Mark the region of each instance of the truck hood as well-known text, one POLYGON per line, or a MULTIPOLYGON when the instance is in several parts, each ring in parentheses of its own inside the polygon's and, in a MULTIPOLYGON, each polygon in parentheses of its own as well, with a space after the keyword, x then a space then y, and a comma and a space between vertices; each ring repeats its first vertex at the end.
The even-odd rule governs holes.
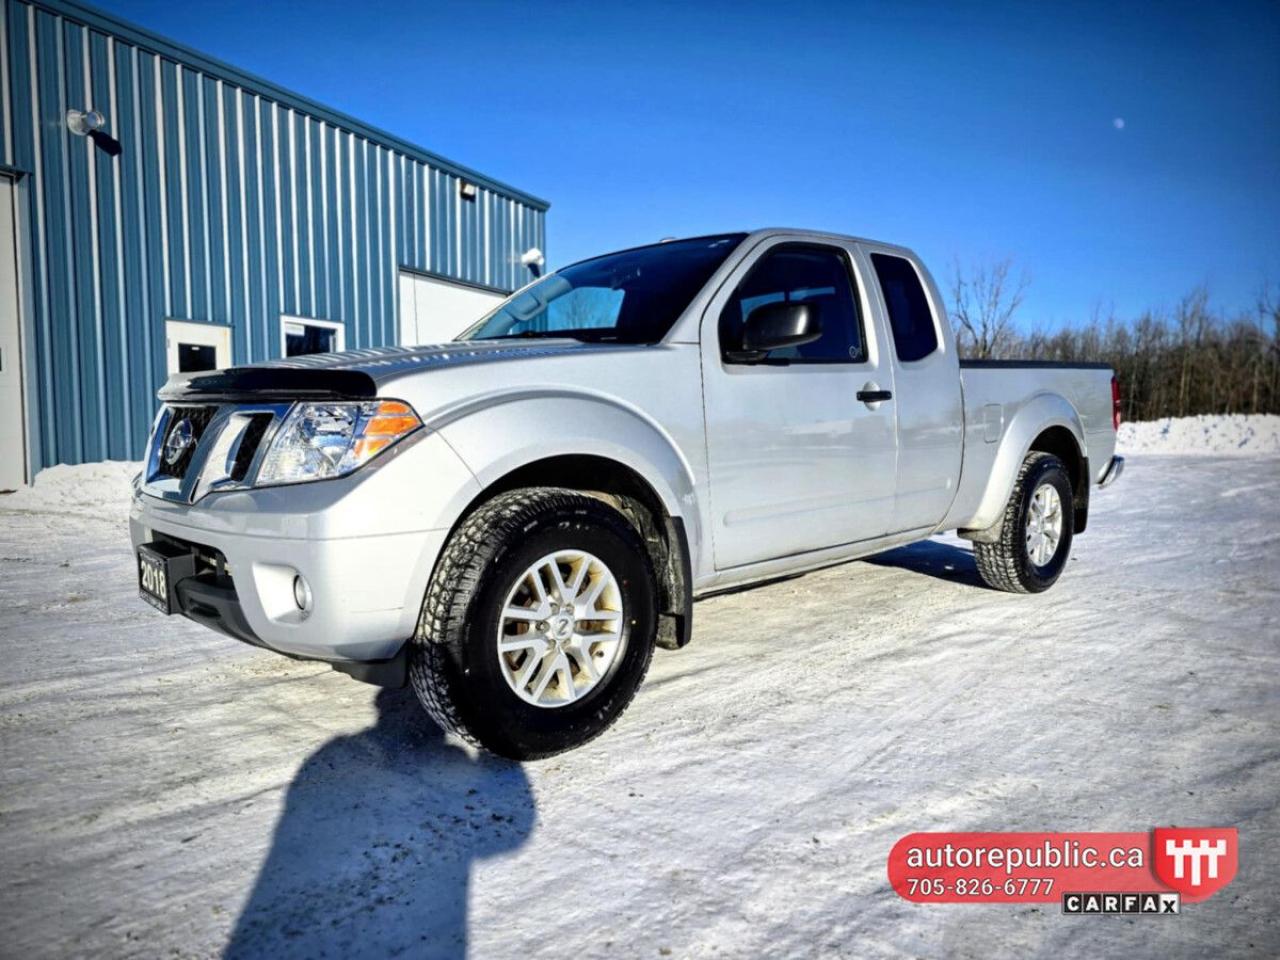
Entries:
POLYGON ((586 343, 571 339, 553 339, 453 342, 413 347, 383 347, 289 358, 215 371, 177 374, 171 377, 159 392, 161 401, 201 400, 328 399, 359 399, 376 397, 384 385, 405 376, 448 368, 631 349, 628 345, 586 343))

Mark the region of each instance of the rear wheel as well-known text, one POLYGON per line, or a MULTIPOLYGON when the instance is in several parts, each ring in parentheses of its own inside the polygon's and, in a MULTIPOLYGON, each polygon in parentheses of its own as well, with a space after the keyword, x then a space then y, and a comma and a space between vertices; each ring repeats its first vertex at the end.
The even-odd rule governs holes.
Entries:
POLYGON ((1062 572, 1069 556, 1073 534, 1073 494, 1070 478, 1062 461, 1049 453, 1033 451, 1024 460, 1005 509, 1000 537, 993 543, 975 542, 975 555, 980 576, 991 587, 1009 592, 1026 593, 1042 592, 1054 584, 1062 572))
POLYGON ((585 743, 606 730, 629 704, 649 667, 657 626, 655 581, 649 558, 636 530, 621 513, 598 499, 565 489, 533 488, 501 494, 468 517, 447 543, 429 587, 410 664, 410 679, 424 707, 440 725, 500 755, 522 760, 546 757, 585 743))

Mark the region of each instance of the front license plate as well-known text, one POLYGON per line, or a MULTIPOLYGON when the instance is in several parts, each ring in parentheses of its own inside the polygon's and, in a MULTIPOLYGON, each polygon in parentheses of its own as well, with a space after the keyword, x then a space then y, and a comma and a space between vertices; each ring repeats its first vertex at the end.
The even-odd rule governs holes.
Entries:
POLYGON ((195 575, 196 555, 191 549, 169 541, 154 541, 139 545, 137 552, 139 595, 148 603, 165 614, 182 613, 177 597, 176 587, 182 580, 195 575))
POLYGON ((138 548, 139 594, 144 600, 165 614, 174 613, 171 597, 168 563, 168 558, 143 545, 138 548))

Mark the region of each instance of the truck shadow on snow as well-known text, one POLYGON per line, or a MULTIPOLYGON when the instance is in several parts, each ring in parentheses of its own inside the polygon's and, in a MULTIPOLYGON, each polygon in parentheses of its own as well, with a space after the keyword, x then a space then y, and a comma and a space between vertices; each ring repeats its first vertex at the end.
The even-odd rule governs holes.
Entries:
MULTIPOLYGON (((335 738, 308 757, 292 783, 268 853, 226 947, 224 957, 341 957, 368 956, 463 957, 467 947, 467 906, 472 862, 512 850, 528 840, 536 819, 534 801, 522 766, 483 755, 477 756, 445 740, 407 691, 381 690, 377 695, 378 722, 357 734, 335 738)), ((522 908, 515 891, 484 891, 487 901, 510 899, 513 912, 522 908)))
POLYGON ((865 562, 880 566, 899 568, 949 582, 986 589, 990 589, 980 578, 972 551, 952 544, 934 540, 926 540, 890 550, 884 553, 865 558, 865 562))

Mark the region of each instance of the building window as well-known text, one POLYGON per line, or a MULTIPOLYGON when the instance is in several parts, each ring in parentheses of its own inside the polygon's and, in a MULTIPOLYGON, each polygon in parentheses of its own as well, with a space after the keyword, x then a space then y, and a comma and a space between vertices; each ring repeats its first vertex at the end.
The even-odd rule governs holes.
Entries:
POLYGON ((183 343, 178 346, 178 372, 195 372, 216 369, 217 365, 215 347, 204 344, 189 344, 183 343))
POLYGON ((330 321, 282 316, 282 350, 285 357, 322 353, 339 352, 345 349, 345 332, 343 324, 330 321))

